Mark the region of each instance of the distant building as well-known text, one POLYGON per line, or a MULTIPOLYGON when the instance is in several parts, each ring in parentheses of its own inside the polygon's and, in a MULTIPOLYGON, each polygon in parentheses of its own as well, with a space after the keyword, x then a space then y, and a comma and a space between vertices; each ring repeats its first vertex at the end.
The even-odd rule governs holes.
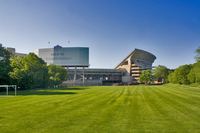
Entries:
POLYGON ((22 57, 27 55, 28 54, 20 53, 16 52, 15 48, 7 47, 6 49, 12 54, 16 56, 22 56, 22 57))
POLYGON ((99 69, 89 68, 89 48, 87 47, 62 47, 58 45, 52 48, 47 48, 39 49, 38 52, 38 56, 44 60, 47 64, 53 64, 61 66, 66 68, 68 72, 68 76, 67 74, 68 79, 64 83, 68 85, 106 85, 110 84, 119 83, 118 84, 122 82, 126 84, 138 83, 139 82, 139 78, 142 70, 150 69, 152 68, 152 64, 156 58, 154 55, 146 51, 138 49, 136 49, 131 53, 114 69, 102 69, 104 68, 99 69))
POLYGON ((151 53, 148 52, 143 50, 137 49, 136 49, 132 52, 119 64, 117 66, 115 69, 123 71, 125 71, 125 76, 127 77, 123 77, 125 81, 128 80, 133 80, 133 82, 139 82, 139 80, 142 70, 151 69, 152 69, 152 65, 156 58, 156 56, 151 53))
POLYGON ((52 64, 59 65, 65 67, 88 67, 89 65, 89 48, 87 47, 62 47, 58 45, 53 48, 47 48, 39 49, 38 52, 38 56, 44 60, 47 64, 52 64))
POLYGON ((68 80, 64 82, 65 84, 72 85, 76 84, 77 85, 111 85, 117 83, 121 83, 122 75, 123 75, 121 71, 114 69, 98 69, 94 68, 82 69, 78 68, 80 69, 68 69, 67 75, 68 79, 68 80))
MULTIPOLYGON (((21 56, 26 56, 28 54, 20 53, 16 52, 15 48, 7 47, 4 48, 7 49, 12 55, 21 56)), ((4 47, 3 46, 0 42, 0 47, 4 47)))

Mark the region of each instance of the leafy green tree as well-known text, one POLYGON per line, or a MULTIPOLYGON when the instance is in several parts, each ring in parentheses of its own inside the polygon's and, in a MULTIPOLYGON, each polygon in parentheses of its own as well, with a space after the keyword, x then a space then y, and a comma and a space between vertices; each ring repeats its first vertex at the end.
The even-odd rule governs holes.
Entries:
POLYGON ((183 65, 179 67, 175 70, 175 71, 169 74, 169 81, 172 83, 185 84, 189 84, 190 82, 188 78, 188 74, 189 74, 192 67, 192 65, 183 65))
POLYGON ((43 60, 33 53, 30 53, 29 55, 25 57, 25 61, 27 69, 29 70, 28 75, 29 73, 30 78, 32 81, 32 85, 34 88, 37 87, 46 87, 48 84, 48 69, 46 64, 43 60))
POLYGON ((24 61, 24 57, 14 56, 11 58, 11 64, 12 70, 9 74, 12 79, 12 83, 13 83, 19 86, 20 87, 24 88, 25 86, 29 86, 27 81, 29 80, 25 77, 29 77, 27 75, 27 70, 25 70, 24 65, 25 64, 24 61))
POLYGON ((160 65, 156 67, 153 69, 153 75, 155 79, 161 82, 162 81, 166 83, 167 82, 168 82, 169 69, 167 67, 160 65))
POLYGON ((9 84, 10 82, 9 74, 7 73, 9 73, 11 69, 10 64, 10 56, 11 56, 10 54, 4 47, 0 46, 0 84, 9 84))
POLYGON ((200 83, 200 62, 198 62, 194 64, 193 65, 189 74, 188 73, 188 78, 191 84, 192 83, 200 83))
POLYGON ((12 78, 19 87, 23 89, 37 88, 46 87, 48 84, 48 69, 46 64, 43 60, 33 53, 31 53, 24 57, 14 56, 11 60, 12 71, 10 73, 11 78, 12 78))
POLYGON ((140 82, 146 84, 150 84, 153 80, 152 71, 150 70, 146 70, 142 71, 142 74, 140 76, 140 82))
POLYGON ((200 47, 198 48, 197 48, 195 52, 196 52, 196 54, 195 58, 197 62, 200 62, 200 47))
POLYGON ((48 67, 49 81, 49 85, 51 86, 55 86, 60 84, 64 81, 65 81, 67 77, 67 73, 66 69, 60 66, 54 65, 49 65, 48 67))
POLYGON ((174 70, 173 70, 169 72, 168 78, 168 82, 171 83, 176 83, 176 78, 175 77, 174 70))

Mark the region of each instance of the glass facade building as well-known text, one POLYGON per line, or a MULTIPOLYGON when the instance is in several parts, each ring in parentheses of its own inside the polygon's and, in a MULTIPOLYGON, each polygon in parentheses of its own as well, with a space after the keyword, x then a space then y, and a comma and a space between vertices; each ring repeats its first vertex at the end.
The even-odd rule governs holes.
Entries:
POLYGON ((38 53, 39 57, 43 59, 47 64, 53 64, 66 67, 88 67, 89 65, 89 48, 87 47, 62 47, 58 45, 53 48, 49 48, 39 49, 38 53))

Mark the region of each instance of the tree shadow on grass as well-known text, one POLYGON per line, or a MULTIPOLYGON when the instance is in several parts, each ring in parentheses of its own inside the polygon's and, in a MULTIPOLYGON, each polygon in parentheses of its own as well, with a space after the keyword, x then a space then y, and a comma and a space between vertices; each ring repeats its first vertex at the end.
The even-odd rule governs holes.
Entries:
POLYGON ((60 88, 60 90, 82 90, 91 89, 88 87, 68 87, 64 88, 60 88))
POLYGON ((45 96, 52 95, 69 95, 78 94, 75 92, 66 92, 52 91, 46 91, 34 90, 36 91, 31 91, 25 92, 21 91, 16 95, 23 95, 21 96, 32 95, 47 95, 45 96))
MULTIPOLYGON (((37 88, 39 89, 23 90, 19 90, 17 93, 18 96, 35 95, 46 95, 44 96, 53 95, 70 95, 77 94, 77 92, 75 91, 90 89, 89 87, 64 87, 62 88, 53 88, 41 89, 37 88)), ((14 91, 12 91, 8 93, 11 95, 14 95, 14 91)))

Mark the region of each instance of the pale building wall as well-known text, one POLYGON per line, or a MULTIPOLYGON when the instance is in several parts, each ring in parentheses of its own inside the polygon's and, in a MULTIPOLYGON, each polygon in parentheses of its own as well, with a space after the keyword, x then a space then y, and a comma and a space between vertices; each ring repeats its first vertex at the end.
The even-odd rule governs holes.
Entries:
POLYGON ((127 64, 123 64, 117 67, 116 69, 121 69, 126 70, 127 74, 126 72, 126 75, 130 75, 131 71, 131 61, 129 57, 126 61, 129 62, 127 64))

